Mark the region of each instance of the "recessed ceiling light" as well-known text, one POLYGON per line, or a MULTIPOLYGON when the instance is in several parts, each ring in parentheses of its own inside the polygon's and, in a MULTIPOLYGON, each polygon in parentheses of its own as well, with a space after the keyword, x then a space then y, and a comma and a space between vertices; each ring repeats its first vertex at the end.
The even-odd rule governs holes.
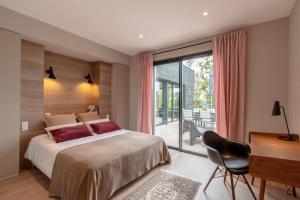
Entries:
POLYGON ((205 16, 209 15, 208 14, 208 12, 206 11, 202 14, 205 16))
POLYGON ((143 35, 140 34, 139 37, 141 40, 143 37, 143 35))

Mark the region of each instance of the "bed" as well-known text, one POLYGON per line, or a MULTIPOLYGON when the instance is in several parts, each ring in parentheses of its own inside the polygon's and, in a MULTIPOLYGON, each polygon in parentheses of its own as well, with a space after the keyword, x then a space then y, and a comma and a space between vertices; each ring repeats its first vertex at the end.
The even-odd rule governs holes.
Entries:
POLYGON ((29 160, 51 180, 49 192, 50 196, 60 198, 63 200, 100 200, 109 198, 120 188, 133 181, 161 163, 166 163, 170 162, 170 156, 167 147, 162 138, 122 129, 113 132, 76 139, 60 143, 50 140, 47 134, 40 135, 32 138, 25 154, 25 158, 29 160))

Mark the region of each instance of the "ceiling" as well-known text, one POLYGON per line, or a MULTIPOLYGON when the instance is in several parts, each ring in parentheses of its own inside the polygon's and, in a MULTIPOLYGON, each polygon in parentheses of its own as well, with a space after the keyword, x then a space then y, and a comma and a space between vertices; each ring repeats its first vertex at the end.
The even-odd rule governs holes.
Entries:
POLYGON ((140 52, 159 49, 208 36, 214 34, 271 20, 288 16, 296 0, 37 0, 28 0, 24 1, 16 0, 0 0, 0 5, 21 13, 82 37, 114 49, 129 55, 134 55, 140 52), (209 12, 207 16, 202 15, 205 11, 209 12), (140 34, 144 35, 142 39, 138 38, 140 34))

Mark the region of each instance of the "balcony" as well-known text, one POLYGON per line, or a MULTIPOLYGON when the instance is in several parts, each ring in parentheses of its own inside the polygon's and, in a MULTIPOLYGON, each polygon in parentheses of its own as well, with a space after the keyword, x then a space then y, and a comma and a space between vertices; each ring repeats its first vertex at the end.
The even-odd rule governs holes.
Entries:
MULTIPOLYGON (((215 114, 214 110, 212 111, 202 111, 202 113, 200 109, 192 109, 195 111, 189 110, 183 110, 183 125, 182 146, 183 150, 191 151, 202 154, 206 154, 206 150, 201 144, 202 140, 202 136, 198 135, 195 139, 191 139, 191 134, 195 136, 195 133, 191 132, 191 123, 193 123, 197 128, 202 130, 200 131, 207 130, 215 130, 215 114)), ((171 122, 165 124, 161 124, 156 126, 155 135, 162 137, 168 145, 174 147, 179 148, 179 120, 171 122)))

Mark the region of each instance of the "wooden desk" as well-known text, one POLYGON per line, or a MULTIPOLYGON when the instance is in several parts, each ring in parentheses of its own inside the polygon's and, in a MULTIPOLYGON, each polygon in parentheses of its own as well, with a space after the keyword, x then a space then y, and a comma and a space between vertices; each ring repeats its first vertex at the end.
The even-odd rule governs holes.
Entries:
POLYGON ((250 132, 249 137, 251 149, 251 152, 249 164, 249 171, 252 176, 261 178, 259 200, 263 200, 265 191, 266 180, 270 180, 276 182, 282 183, 291 186, 300 187, 300 145, 299 141, 287 141, 281 140, 277 138, 279 134, 270 133, 266 133, 250 132))

